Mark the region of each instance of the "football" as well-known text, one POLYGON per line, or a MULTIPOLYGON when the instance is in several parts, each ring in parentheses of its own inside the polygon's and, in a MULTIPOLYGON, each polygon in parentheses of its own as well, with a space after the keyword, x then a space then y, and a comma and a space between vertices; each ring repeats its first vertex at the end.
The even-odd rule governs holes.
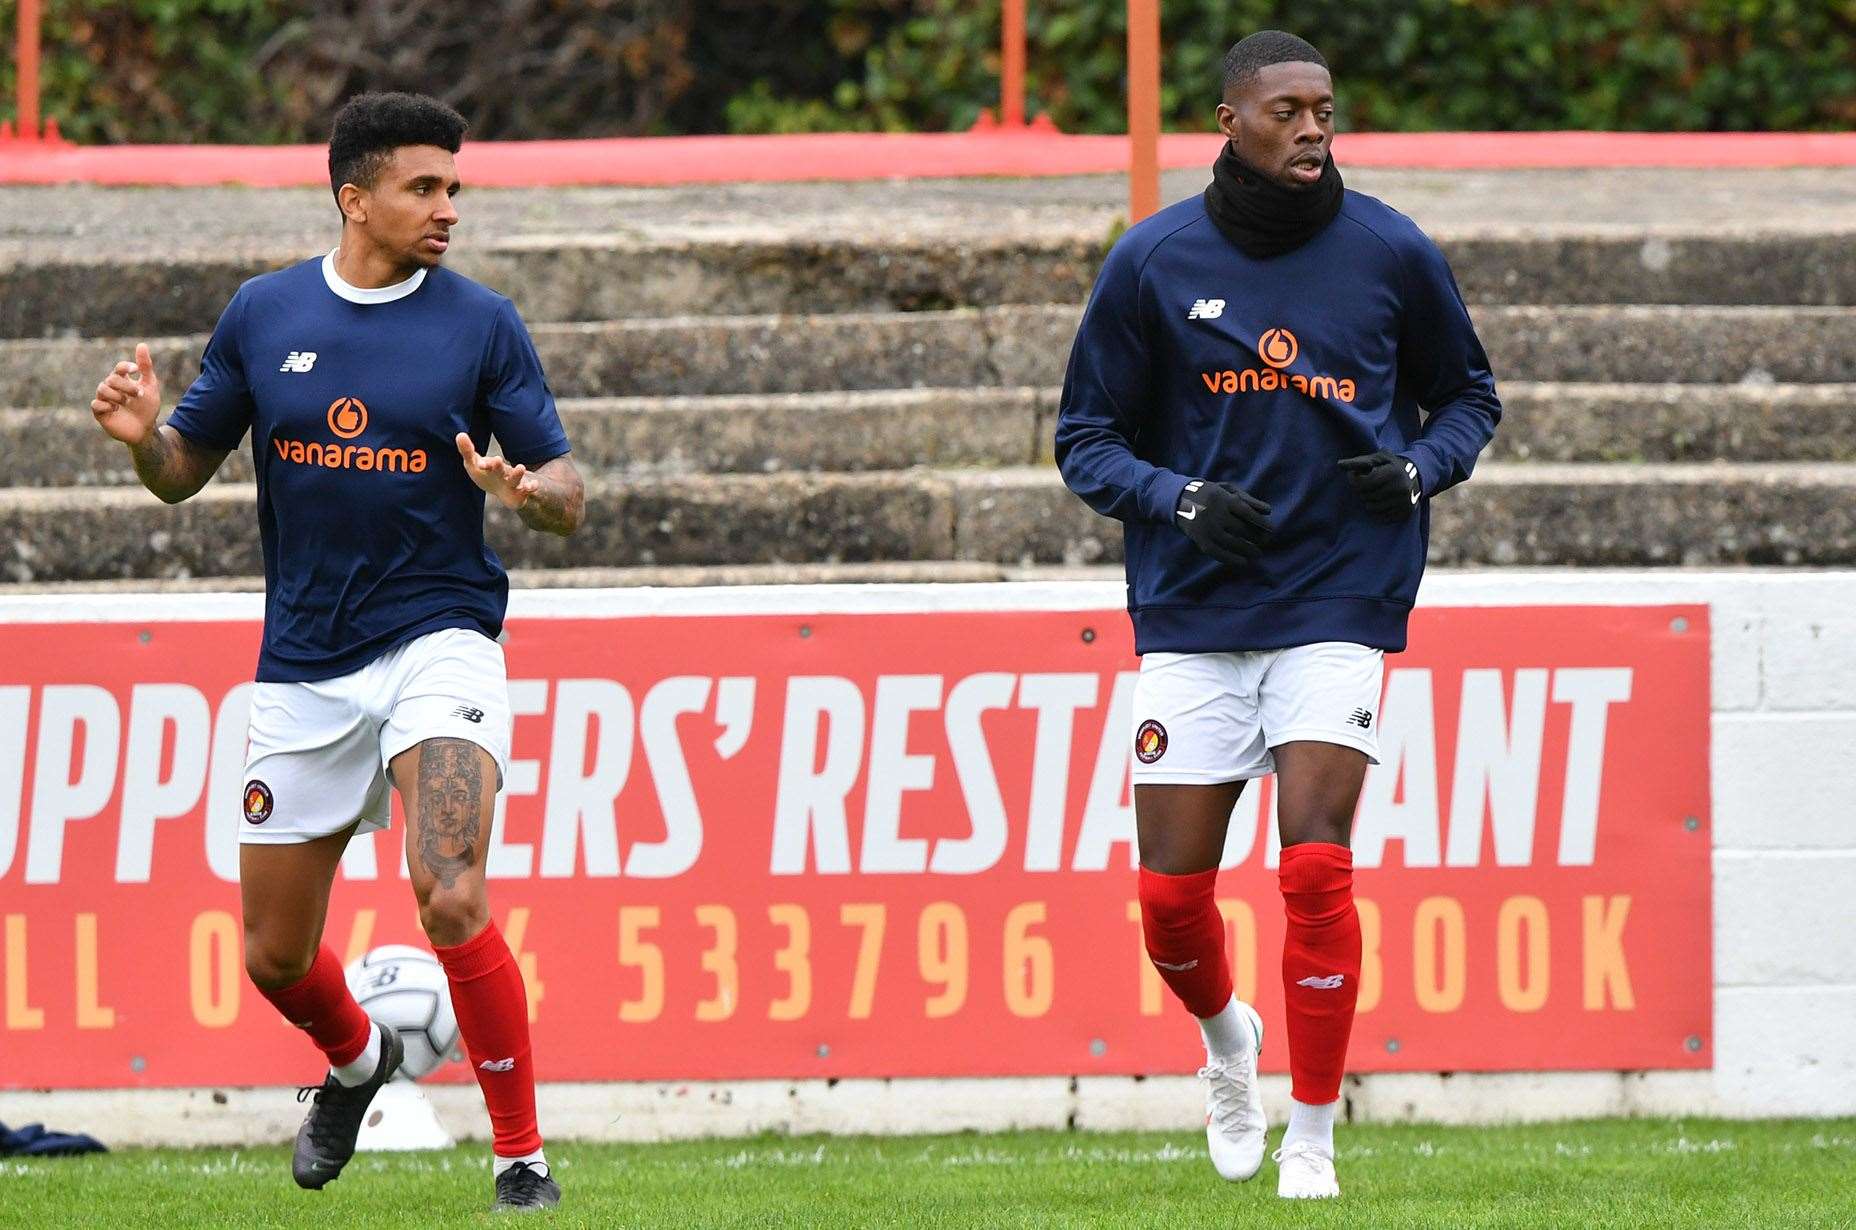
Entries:
POLYGON ((346 968, 346 979, 351 992, 371 1019, 394 1028, 404 1043, 405 1059, 394 1079, 419 1080, 458 1056, 459 1033, 444 969, 433 954, 409 945, 386 945, 372 949, 346 968))

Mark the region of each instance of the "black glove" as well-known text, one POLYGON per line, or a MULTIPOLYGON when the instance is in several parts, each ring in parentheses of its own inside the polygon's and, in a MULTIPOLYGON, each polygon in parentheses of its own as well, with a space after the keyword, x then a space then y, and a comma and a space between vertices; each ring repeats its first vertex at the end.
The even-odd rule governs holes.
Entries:
POLYGON ((1175 513, 1175 523, 1205 554, 1228 565, 1243 566, 1258 558, 1270 531, 1268 520, 1270 506, 1230 484, 1220 484, 1195 479, 1188 483, 1181 494, 1175 513))
POLYGON ((1384 451, 1343 459, 1337 463, 1349 476, 1357 493, 1370 511, 1381 519, 1397 521, 1408 517, 1423 495, 1421 479, 1415 463, 1403 456, 1384 451))

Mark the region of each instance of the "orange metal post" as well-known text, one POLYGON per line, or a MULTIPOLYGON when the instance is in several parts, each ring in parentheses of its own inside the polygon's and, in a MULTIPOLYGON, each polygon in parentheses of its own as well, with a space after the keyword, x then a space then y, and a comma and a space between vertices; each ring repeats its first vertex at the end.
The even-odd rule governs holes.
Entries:
POLYGON ((19 136, 26 139, 36 138, 39 131, 39 75, 40 9, 39 0, 19 0, 17 12, 17 107, 19 136))
POLYGON ((1025 127, 1026 118, 1025 93, 1026 25, 1025 0, 1004 0, 1003 9, 1001 100, 1000 125, 1008 129, 1025 127))
POLYGON ((1159 0, 1128 0, 1128 126, 1131 148, 1130 183, 1130 223, 1137 222, 1159 209, 1158 147, 1160 124, 1160 23, 1159 0))

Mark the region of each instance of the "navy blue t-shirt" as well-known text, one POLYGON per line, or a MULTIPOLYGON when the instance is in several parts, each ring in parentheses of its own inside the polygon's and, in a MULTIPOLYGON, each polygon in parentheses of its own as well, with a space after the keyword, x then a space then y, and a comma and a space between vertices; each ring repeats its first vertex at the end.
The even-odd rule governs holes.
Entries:
POLYGON ((494 435, 507 459, 533 467, 568 452, 568 443, 533 345, 510 300, 443 267, 425 271, 394 287, 360 291, 341 282, 327 257, 254 278, 235 293, 205 350, 202 375, 185 392, 169 422, 182 436, 211 449, 231 450, 251 431, 267 600, 258 681, 309 681, 345 675, 415 637, 446 628, 473 628, 492 638, 500 634, 507 598, 507 574, 483 537, 484 493, 468 478, 456 448, 455 434, 467 431, 481 453, 494 435))
POLYGON ((1363 506, 1337 460, 1386 449, 1416 463, 1426 498, 1466 480, 1502 413, 1487 360, 1442 253, 1410 220, 1373 198, 1348 190, 1339 216, 1305 245, 1270 259, 1249 258, 1209 220, 1201 196, 1173 205, 1130 229, 1111 250, 1093 292, 1070 356, 1056 431, 1056 457, 1067 485, 1097 511, 1125 522, 1126 567, 1137 652, 1237 652, 1339 640, 1400 651, 1428 548, 1428 505, 1396 524, 1377 520, 1363 506), (1194 478, 1233 483, 1270 504, 1273 534, 1260 560, 1240 570, 1200 553, 1173 520, 1182 488, 1194 478))

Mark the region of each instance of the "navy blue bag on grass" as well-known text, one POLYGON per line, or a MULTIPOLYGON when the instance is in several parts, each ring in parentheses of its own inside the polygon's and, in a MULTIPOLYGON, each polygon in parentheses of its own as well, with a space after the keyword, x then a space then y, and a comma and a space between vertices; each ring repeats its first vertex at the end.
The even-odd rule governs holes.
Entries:
POLYGON ((5 1124, 0 1123, 0 1156, 36 1157, 49 1156, 68 1156, 107 1151, 103 1144, 89 1135, 48 1131, 42 1124, 29 1124, 17 1130, 8 1129, 5 1124))

